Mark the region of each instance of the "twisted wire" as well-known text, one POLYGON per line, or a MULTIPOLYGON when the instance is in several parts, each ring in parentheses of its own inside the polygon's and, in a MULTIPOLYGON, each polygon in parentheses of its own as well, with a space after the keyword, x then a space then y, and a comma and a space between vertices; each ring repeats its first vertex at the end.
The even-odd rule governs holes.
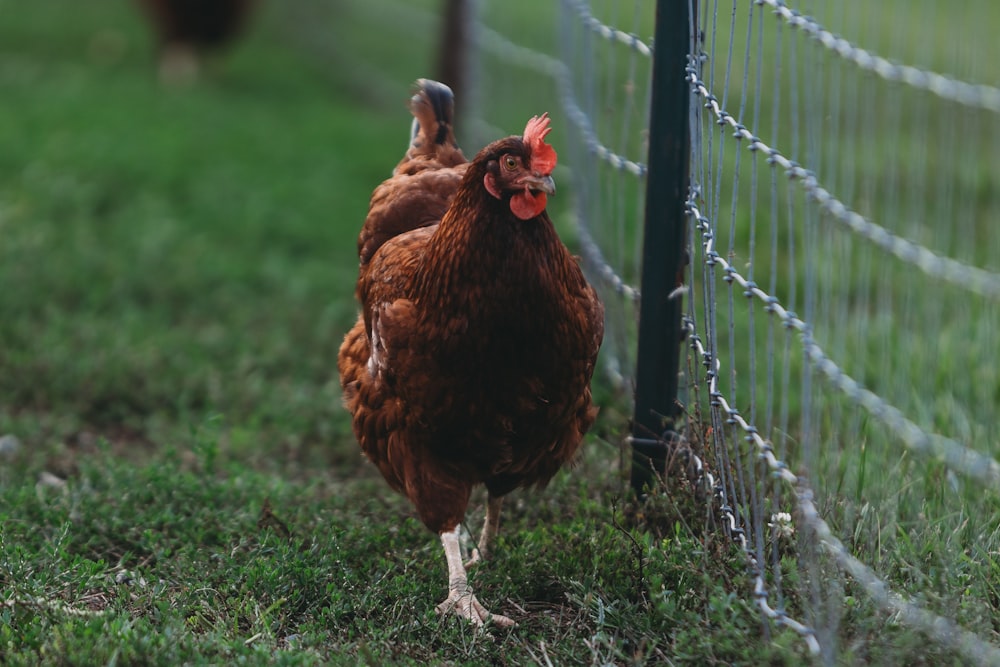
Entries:
MULTIPOLYGON (((793 487, 798 511, 803 521, 829 551, 840 566, 858 581, 872 600, 886 610, 897 613, 900 619, 978 662, 985 664, 1000 664, 1000 650, 947 618, 937 615, 896 593, 866 565, 851 555, 819 514, 812 500, 812 492, 805 478, 792 472, 786 463, 775 455, 772 445, 726 399, 716 386, 721 364, 701 343, 697 335, 689 331, 691 343, 708 370, 707 379, 712 406, 726 416, 727 423, 740 426, 774 476, 793 487)), ((952 440, 926 433, 903 416, 901 412, 871 392, 862 388, 836 365, 811 338, 808 325, 781 305, 777 298, 768 294, 742 275, 714 249, 714 239, 708 219, 701 214, 694 202, 689 200, 688 210, 701 234, 705 263, 710 269, 721 268, 724 280, 742 287, 747 298, 756 298, 764 303, 766 312, 778 318, 785 327, 800 332, 806 359, 836 386, 891 428, 899 431, 905 443, 917 452, 937 454, 946 464, 979 481, 994 486, 1000 485, 1000 466, 996 461, 964 447, 952 440)), ((802 633, 814 654, 820 649, 810 628, 789 626, 802 633)), ((787 620, 775 618, 787 626, 787 620)))
POLYGON ((780 19, 793 28, 799 29, 833 53, 853 63, 861 69, 875 74, 887 81, 902 83, 917 89, 927 91, 941 98, 967 106, 1000 113, 1000 88, 982 84, 973 84, 931 71, 896 63, 855 45, 823 28, 817 21, 791 8, 782 0, 755 0, 756 4, 769 6, 780 19))
POLYGON ((693 92, 705 101, 704 105, 715 116, 717 124, 732 127, 734 139, 747 142, 747 149, 766 154, 769 165, 781 167, 790 180, 799 183, 810 199, 832 219, 877 247, 933 277, 992 299, 1000 299, 1000 274, 963 263, 953 258, 940 255, 921 245, 892 233, 849 208, 821 185, 814 174, 763 141, 751 132, 735 117, 724 109, 699 77, 696 69, 690 66, 687 71, 693 92))

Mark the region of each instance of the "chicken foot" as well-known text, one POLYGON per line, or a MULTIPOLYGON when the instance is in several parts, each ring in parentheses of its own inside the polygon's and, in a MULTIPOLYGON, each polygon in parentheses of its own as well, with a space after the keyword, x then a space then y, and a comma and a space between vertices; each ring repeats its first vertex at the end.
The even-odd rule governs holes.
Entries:
POLYGON ((459 537, 460 525, 457 525, 452 531, 444 532, 440 536, 447 560, 449 580, 449 596, 437 608, 438 613, 453 613, 468 620, 478 627, 490 621, 497 626, 508 627, 516 625, 514 621, 508 617, 489 612, 476 598, 468 582, 467 573, 462 561, 459 537))
POLYGON ((489 559, 492 553, 492 543, 498 533, 501 509, 503 502, 503 496, 496 496, 489 495, 487 502, 487 513, 477 547, 472 550, 472 554, 469 560, 465 562, 465 567, 470 568, 485 560, 489 559))

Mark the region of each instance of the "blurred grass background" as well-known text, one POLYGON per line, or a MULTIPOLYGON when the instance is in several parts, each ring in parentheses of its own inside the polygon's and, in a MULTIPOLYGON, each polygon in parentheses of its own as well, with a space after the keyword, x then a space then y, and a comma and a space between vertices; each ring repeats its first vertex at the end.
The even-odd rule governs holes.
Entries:
POLYGON ((408 122, 402 100, 394 110, 368 105, 322 71, 324 66, 279 37, 277 7, 265 6, 247 35, 194 86, 167 90, 157 82, 151 34, 141 17, 127 2, 94 2, 84 11, 69 3, 47 0, 29 9, 1 3, 0 84, 4 101, 0 111, 0 314, 0 431, 17 433, 30 448, 103 436, 129 450, 147 444, 184 441, 192 427, 211 415, 224 414, 231 447, 246 446, 246 456, 295 457, 306 448, 325 461, 346 444, 350 432, 338 403, 335 357, 341 334, 355 313, 352 291, 356 268, 355 238, 371 189, 388 173, 404 146, 408 122))

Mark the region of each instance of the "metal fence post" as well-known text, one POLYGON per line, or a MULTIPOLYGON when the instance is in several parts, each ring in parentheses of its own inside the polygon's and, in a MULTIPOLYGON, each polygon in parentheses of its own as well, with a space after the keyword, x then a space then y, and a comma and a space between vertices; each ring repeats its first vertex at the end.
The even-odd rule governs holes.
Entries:
POLYGON ((641 298, 637 361, 635 409, 632 428, 632 453, 631 487, 639 494, 664 472, 673 422, 678 413, 677 400, 680 354, 682 301, 676 290, 683 279, 686 222, 685 205, 688 187, 690 148, 689 115, 689 88, 686 78, 687 59, 691 41, 691 19, 693 0, 657 0, 652 73, 652 90, 641 284, 641 298))
POLYGON ((439 39, 437 58, 437 78, 451 88, 455 97, 455 114, 456 124, 463 121, 468 104, 469 74, 469 59, 472 53, 470 34, 473 22, 474 0, 445 0, 443 4, 442 27, 439 39))

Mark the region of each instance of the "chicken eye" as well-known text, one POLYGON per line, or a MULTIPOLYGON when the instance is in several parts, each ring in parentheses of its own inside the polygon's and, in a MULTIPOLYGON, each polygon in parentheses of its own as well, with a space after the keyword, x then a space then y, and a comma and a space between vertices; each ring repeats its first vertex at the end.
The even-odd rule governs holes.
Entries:
POLYGON ((508 155, 503 158, 503 165, 507 170, 512 171, 517 168, 517 160, 513 157, 508 155))

